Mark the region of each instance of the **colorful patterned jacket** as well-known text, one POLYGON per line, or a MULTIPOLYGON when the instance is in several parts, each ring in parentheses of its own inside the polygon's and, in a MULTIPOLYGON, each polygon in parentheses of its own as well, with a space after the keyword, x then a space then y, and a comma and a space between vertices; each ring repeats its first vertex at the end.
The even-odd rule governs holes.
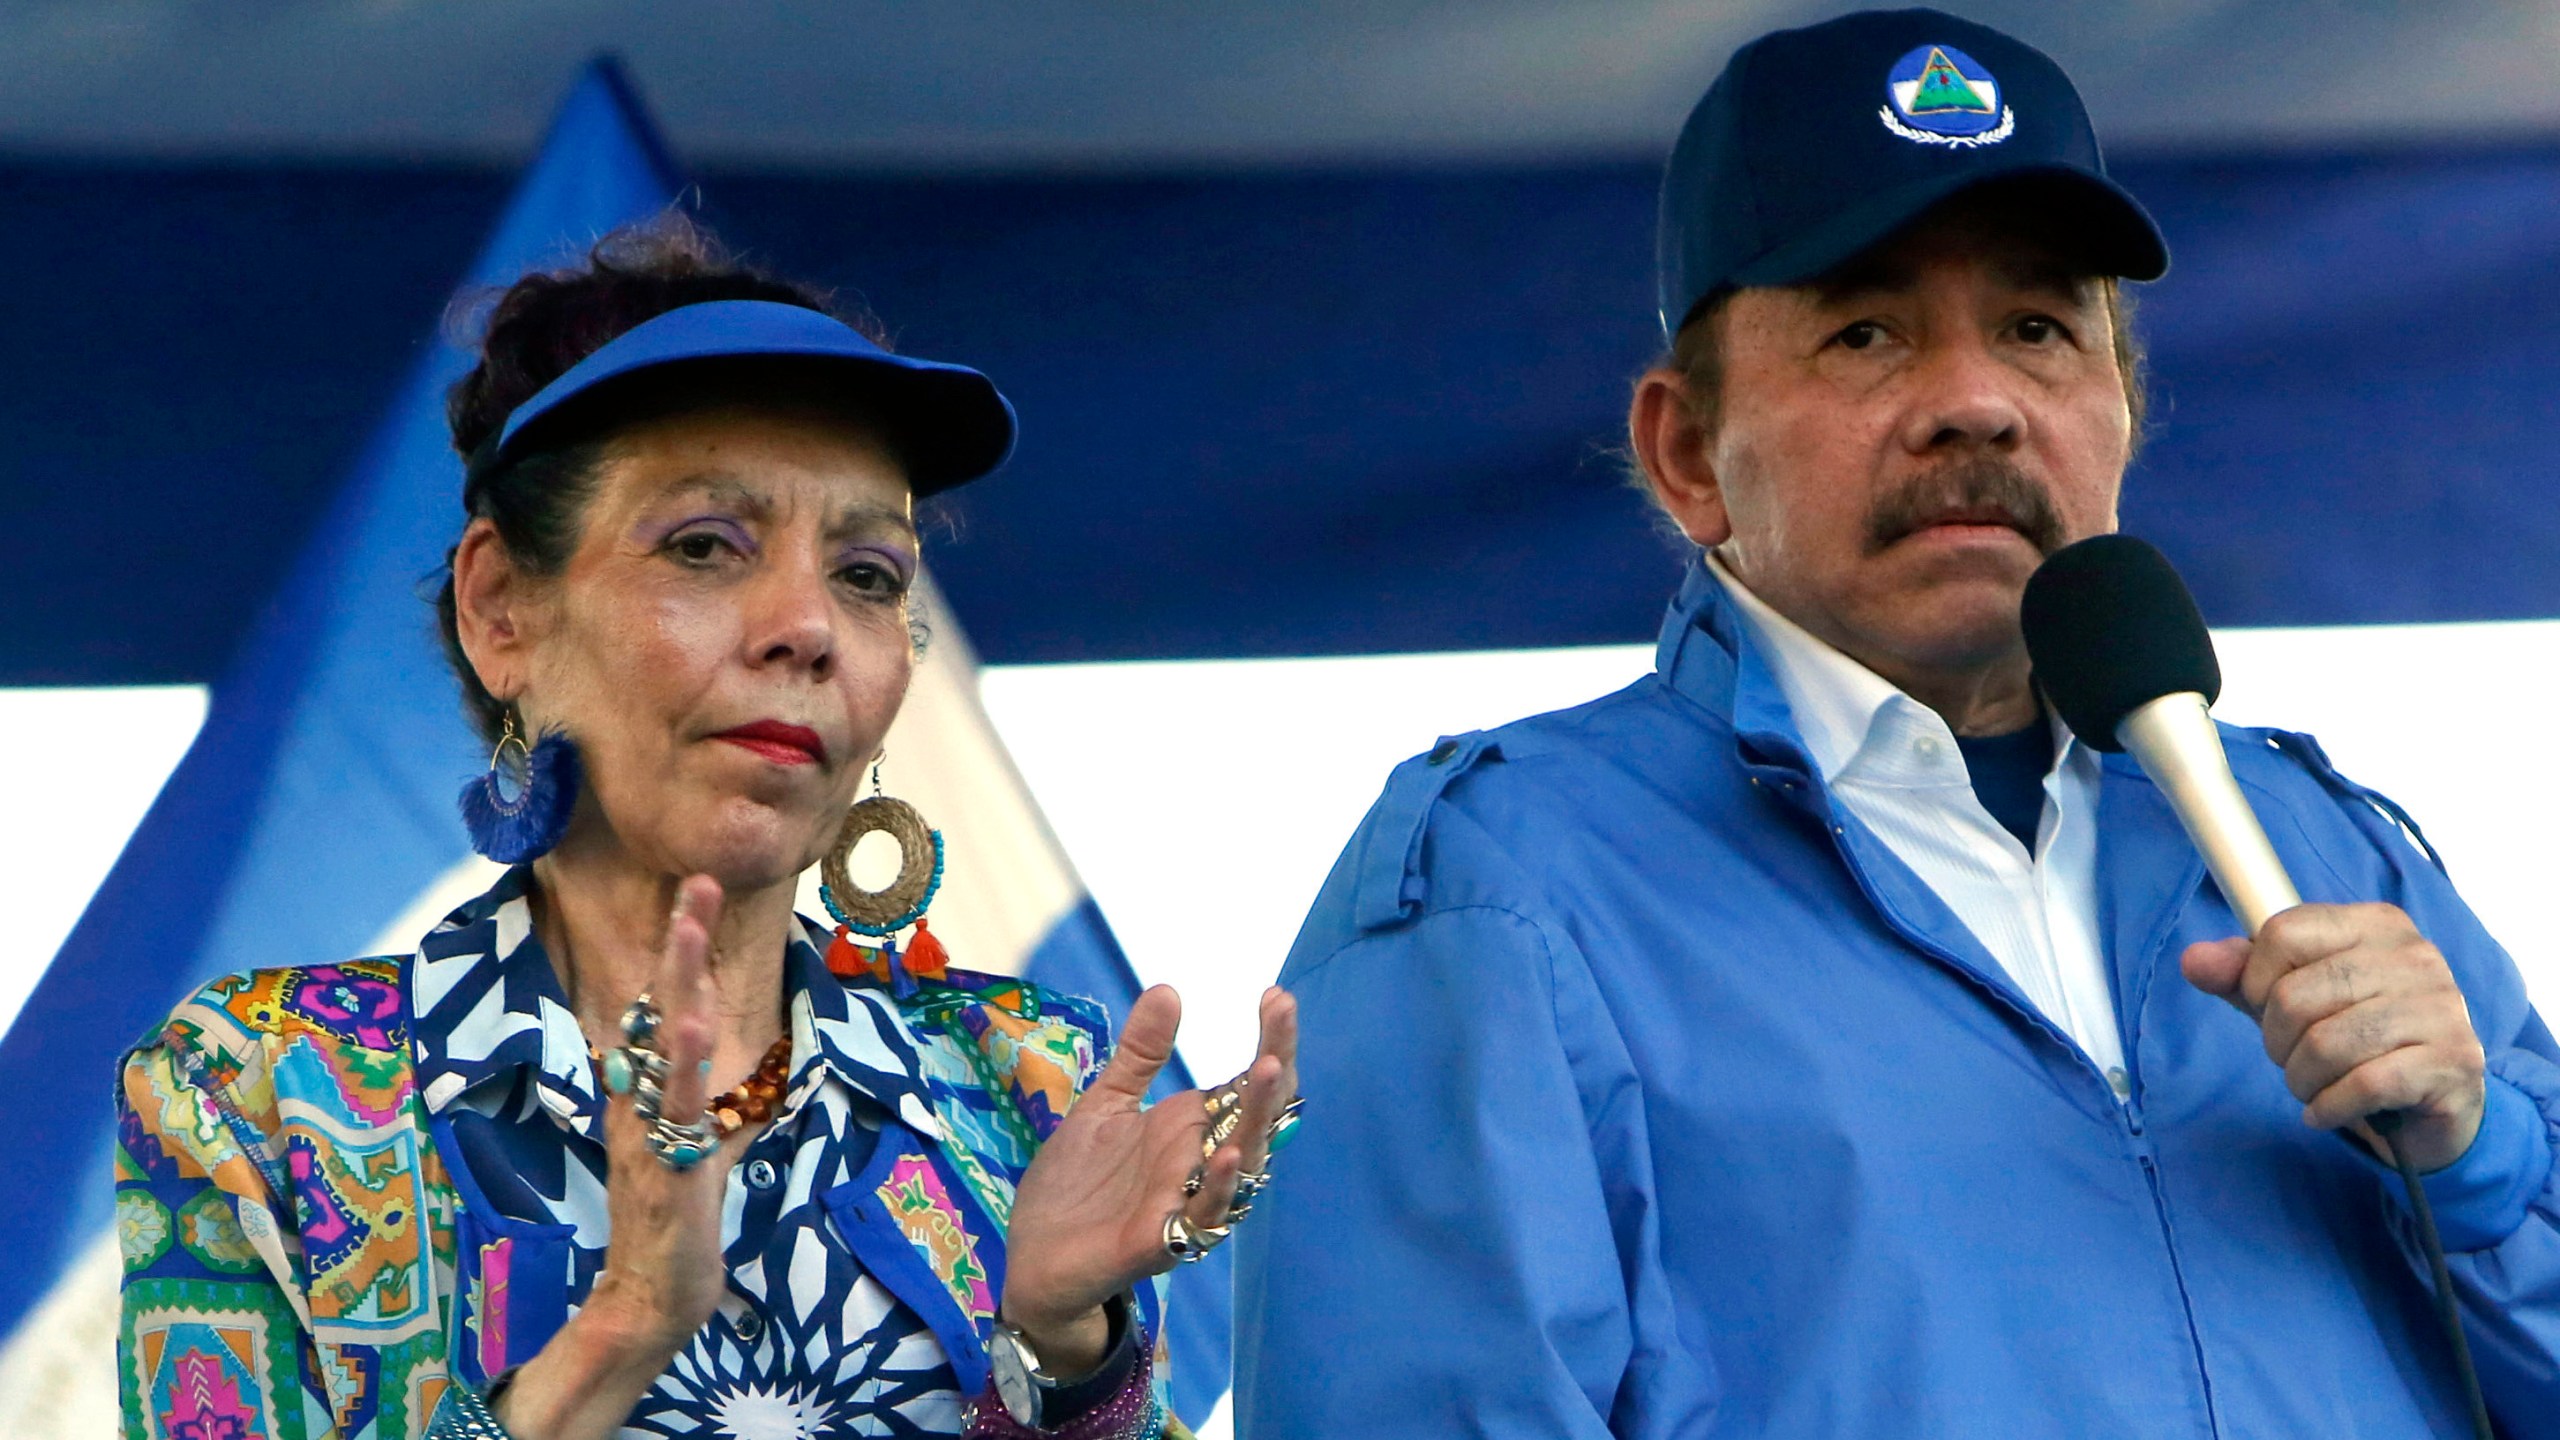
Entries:
MULTIPOLYGON (((601 1185, 551 1180, 555 1224, 531 1223, 490 1198, 489 1149, 456 1132, 478 1124, 600 1125, 602 1097, 524 910, 516 873, 450 918, 411 955, 232 975, 208 986, 126 1059, 119 1096, 117 1217, 125 1274, 118 1361, 124 1435, 159 1440, 390 1440, 424 1435, 448 1385, 477 1386, 537 1353, 573 1310, 601 1261, 601 1185)), ((824 1305, 872 1316, 868 1332, 812 1310, 811 1295, 776 1302, 847 1345, 896 1354, 828 1362, 910 1430, 958 1433, 960 1398, 982 1392, 1014 1184, 1109 1050, 1108 1020, 1096 1005, 1024 982, 954 970, 937 980, 835 979, 818 959, 827 932, 806 921, 787 963, 797 1045, 774 1135, 822 1097, 859 1094, 868 1149, 813 1183, 800 1161, 827 1138, 790 1139, 756 1178, 800 1225, 819 1231, 836 1263, 824 1305), (875 1299, 845 1293, 846 1269, 875 1299)), ((643 1431, 839 1434, 848 1393, 785 1384, 811 1344, 757 1376, 746 1297, 775 1298, 786 1282, 731 1249, 731 1302, 633 1417, 643 1431), (743 1367, 723 1412, 707 1384, 743 1367), (796 1420, 773 1429, 774 1408, 797 1396, 796 1420)), ((1154 1430, 1182 1433, 1165 1410, 1161 1289, 1141 1286, 1140 1308, 1153 1344, 1154 1430)), ((814 1247, 804 1239, 782 1267, 797 1279, 814 1247)), ((728 1231, 735 1240, 740 1187, 733 1182, 728 1231)))

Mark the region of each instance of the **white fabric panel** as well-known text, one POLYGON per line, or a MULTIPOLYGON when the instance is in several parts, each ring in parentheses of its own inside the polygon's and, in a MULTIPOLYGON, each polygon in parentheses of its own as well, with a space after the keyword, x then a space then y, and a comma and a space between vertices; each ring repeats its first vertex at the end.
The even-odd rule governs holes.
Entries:
MULTIPOLYGON (((0 1434, 19 1440, 104 1440, 119 1433, 120 1420, 114 1364, 121 1266, 116 1235, 111 1229, 83 1250, 44 1301, 34 1309, 0 1354, 0 1434)), ((108 1183, 102 1174, 93 1183, 108 1183)))
POLYGON ((0 896, 6 896, 12 922, 0 936, 0 1035, 6 1030, 84 911, 87 902, 191 745, 207 714, 207 690, 201 686, 23 688, 0 690, 0 753, 7 761, 10 824, 0 825, 0 896))

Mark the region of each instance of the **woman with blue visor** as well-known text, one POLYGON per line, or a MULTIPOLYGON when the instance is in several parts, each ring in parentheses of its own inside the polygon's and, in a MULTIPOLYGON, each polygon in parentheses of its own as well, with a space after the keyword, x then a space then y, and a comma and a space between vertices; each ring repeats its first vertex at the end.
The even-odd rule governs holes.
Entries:
POLYGON ((1179 1435, 1162 1399, 1160 1274, 1222 1241, 1264 1184, 1270 1144, 1294 1123, 1294 1007, 1275 989, 1261 1001, 1262 1053, 1235 1081, 1150 1107, 1141 1098, 1171 1051, 1179 1005, 1160 987, 1138 1000, 1117 1043, 1093 1002, 950 967, 922 918, 940 879, 941 839, 902 801, 864 790, 916 663, 917 501, 995 470, 1013 446, 1013 409, 977 371, 892 353, 809 290, 739 267, 684 221, 609 236, 580 268, 525 276, 494 304, 477 363, 448 401, 468 514, 437 611, 469 712, 499 756, 463 793, 475 847, 512 868, 403 956, 237 974, 208 986, 126 1061, 117 1204, 126 1271, 119 1358, 125 1434, 179 1440, 445 1437, 984 1435, 1179 1435), (845 857, 874 829, 899 841, 902 875, 881 892, 854 886, 845 857), (819 866, 832 924, 794 913, 798 877, 819 866))

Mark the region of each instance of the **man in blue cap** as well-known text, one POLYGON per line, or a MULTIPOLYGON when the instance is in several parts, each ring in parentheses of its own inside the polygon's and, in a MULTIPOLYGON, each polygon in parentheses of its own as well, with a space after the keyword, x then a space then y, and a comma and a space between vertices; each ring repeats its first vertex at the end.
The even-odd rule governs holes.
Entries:
POLYGON ((1656 673, 1591 705, 1445 741, 1398 770, 1328 880, 1283 973, 1304 1013, 1303 1087, 1320 1109, 1240 1249, 1237 1403, 1247 1440, 1386 1436, 2442 1436, 2466 1432, 2467 1399, 2370 1116, 2390 1109, 2444 1236, 2488 1405, 2508 1434, 2560 1433, 2560 1199, 2552 1188, 2560 1064, 2514 970, 2417 842, 2298 735, 2226 731, 2233 765, 2308 900, 2247 941, 2158 791, 2129 763, 2075 744, 2033 689, 2017 616, 2027 575, 2063 543, 2111 530, 2141 408, 2118 284, 2164 273, 2164 245, 2137 203, 2108 179, 2078 95, 2050 59, 2005 35, 1935 12, 1905 10, 1768 35, 1736 54, 1681 133, 1662 191, 1660 282, 1669 357, 1636 384, 1632 447, 1662 508, 1699 549, 1661 632, 1656 673))

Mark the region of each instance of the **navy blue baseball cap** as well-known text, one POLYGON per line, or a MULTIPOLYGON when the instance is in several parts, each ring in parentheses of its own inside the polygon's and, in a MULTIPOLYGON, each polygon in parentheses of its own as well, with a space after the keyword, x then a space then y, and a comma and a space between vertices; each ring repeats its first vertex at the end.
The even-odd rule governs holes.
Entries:
POLYGON ((1800 284, 1830 271, 1956 194, 1989 181, 2042 179, 2037 202, 2091 272, 2149 281, 2165 273, 2168 252, 2154 222, 2131 195, 2107 176, 2095 134, 2074 85, 2050 57, 1996 30, 1930 9, 1862 13, 1761 37, 1737 51, 1686 121, 1667 166, 1661 193, 1657 250, 1660 315, 1668 337, 1703 304, 1736 287, 1800 284))
POLYGON ((743 361, 804 361, 826 390, 839 387, 847 402, 879 428, 906 468, 912 492, 920 498, 989 474, 1011 454, 1017 430, 1014 408, 985 375, 969 367, 894 354, 830 315, 799 305, 761 300, 723 300, 684 305, 653 317, 607 342, 515 408, 499 431, 470 461, 475 476, 503 460, 538 423, 642 374, 663 375, 675 366, 711 368, 743 361))

